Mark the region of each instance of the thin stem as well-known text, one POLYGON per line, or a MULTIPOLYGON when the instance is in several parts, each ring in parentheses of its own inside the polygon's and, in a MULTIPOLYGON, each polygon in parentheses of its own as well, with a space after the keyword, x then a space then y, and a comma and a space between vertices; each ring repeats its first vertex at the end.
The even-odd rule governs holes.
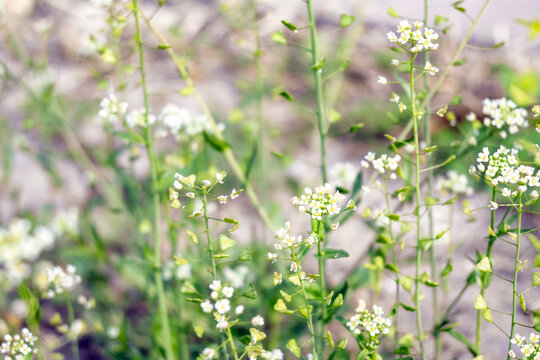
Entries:
MULTIPOLYGON (((320 287, 321 295, 322 299, 326 298, 327 294, 326 283, 326 279, 325 262, 323 257, 321 245, 324 243, 325 237, 324 227, 322 221, 317 221, 316 229, 318 241, 317 242, 317 250, 318 260, 320 287)), ((317 324, 319 339, 318 343, 319 349, 323 354, 324 350, 325 326, 327 315, 327 305, 325 300, 322 303, 322 315, 321 319, 317 324)))
POLYGON ((165 351, 166 359, 171 360, 175 358, 172 346, 172 342, 163 281, 161 274, 161 260, 160 213, 160 196, 157 190, 158 176, 158 161, 153 149, 151 129, 148 116, 150 112, 146 79, 146 75, 142 35, 139 18, 138 0, 133 0, 133 13, 135 18, 136 30, 136 40, 138 48, 141 78, 141 85, 143 93, 145 113, 144 114, 146 125, 143 130, 146 148, 150 163, 151 175, 151 186, 153 209, 153 229, 154 251, 154 278, 156 286, 158 301, 158 308, 165 351))
MULTIPOLYGON (((80 359, 79 350, 78 338, 78 334, 71 334, 75 336, 72 340, 72 353, 73 357, 75 360, 79 360, 80 359)), ((71 327, 73 326, 74 318, 74 313, 72 301, 70 295, 68 295, 67 298, 67 302, 68 318, 70 326, 71 327)))
POLYGON ((203 207, 203 214, 205 221, 205 229, 207 240, 208 252, 209 254, 212 271, 212 279, 215 280, 216 278, 217 271, 216 270, 216 265, 214 257, 213 248, 211 239, 209 223, 209 219, 207 211, 207 203, 206 190, 205 190, 202 197, 203 207))
MULTIPOLYGON (((475 343, 477 351, 481 354, 481 342, 482 320, 481 311, 477 311, 476 328, 476 339, 475 343)), ((497 237, 490 235, 488 241, 488 246, 486 255, 491 262, 491 254, 493 245, 497 237)), ((486 273, 482 277, 480 294, 483 296, 486 288, 487 288, 486 284, 487 276, 490 275, 486 273)), ((490 217, 490 226, 494 232, 495 224, 495 209, 492 209, 490 217)), ((496 187, 492 187, 492 201, 495 202, 496 198, 496 187)))
MULTIPOLYGON (((510 341, 514 335, 514 330, 516 323, 515 319, 516 311, 516 301, 517 293, 516 289, 517 285, 517 279, 519 264, 520 243, 521 237, 522 208, 522 194, 523 193, 519 192, 518 197, 518 225, 517 232, 516 247, 515 264, 514 271, 512 295, 513 301, 512 314, 512 318, 508 351, 510 351, 512 344, 510 341)), ((508 360, 511 358, 509 354, 507 357, 508 360)))
POLYGON ((422 325, 420 305, 420 281, 421 251, 421 224, 420 209, 422 202, 421 203, 420 184, 420 154, 418 120, 417 112, 416 114, 414 83, 414 65, 415 55, 411 53, 410 68, 410 90, 411 108, 413 121, 415 152, 415 184, 416 206, 415 214, 416 218, 417 244, 416 242, 415 277, 415 292, 414 299, 416 310, 416 321, 420 351, 422 360, 425 360, 424 345, 423 347, 424 335, 422 325))
MULTIPOLYGON (((388 230, 391 242, 391 247, 393 259, 393 265, 397 267, 398 260, 396 251, 395 246, 396 246, 394 238, 392 226, 393 222, 388 216, 388 230)), ((398 346, 399 336, 399 326, 398 328, 399 320, 399 306, 398 306, 395 313, 394 320, 395 331, 394 334, 394 347, 398 346)), ((386 210, 387 216, 391 214, 389 195, 387 184, 387 178, 383 174, 383 181, 385 197, 386 206, 386 210)), ((399 291, 400 287, 398 281, 398 277, 396 274, 396 282, 395 301, 396 305, 400 303, 400 296, 399 291)))
POLYGON ((231 331, 229 326, 226 331, 228 339, 229 345, 230 343, 231 350, 233 354, 235 360, 239 360, 236 347, 234 341, 231 331))
POLYGON ((316 26, 312 4, 312 0, 306 0, 309 19, 309 23, 311 38, 312 70, 314 75, 316 91, 317 105, 317 113, 318 127, 320 139, 321 165, 322 179, 325 184, 327 181, 326 145, 326 127, 324 102, 322 72, 318 50, 318 46, 316 26))
MULTIPOLYGON (((312 312, 309 303, 308 297, 304 285, 302 278, 300 275, 300 269, 296 271, 298 281, 300 285, 308 315, 307 323, 311 338, 312 348, 313 360, 321 360, 319 357, 316 344, 316 336, 313 323, 312 316, 312 312)), ((293 261, 298 264, 295 253, 293 249, 291 249, 291 257, 293 261)))

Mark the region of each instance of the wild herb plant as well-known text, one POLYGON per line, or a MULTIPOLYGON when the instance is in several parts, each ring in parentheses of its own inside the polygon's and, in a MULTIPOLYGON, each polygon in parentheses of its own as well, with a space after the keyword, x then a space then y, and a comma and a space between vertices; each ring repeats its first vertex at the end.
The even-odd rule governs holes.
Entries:
MULTIPOLYGON (((243 102, 249 118, 236 108, 229 112, 230 123, 196 85, 199 74, 191 68, 197 54, 177 45, 178 33, 162 30, 154 15, 168 10, 167 0, 158 2, 94 0, 107 20, 106 35, 89 38, 94 53, 108 69, 98 85, 106 92, 98 104, 90 105, 107 141, 102 150, 83 146, 69 120, 76 114, 52 85, 38 92, 6 62, 1 61, 3 78, 12 86, 20 87, 29 98, 28 113, 51 148, 56 136, 65 141, 67 150, 86 173, 86 179, 98 198, 82 209, 55 218, 47 228, 40 219, 15 219, 0 228, 0 285, 8 296, 0 302, 2 308, 16 296, 23 298, 25 324, 10 319, 10 328, 21 329, 21 335, 5 335, 0 351, 8 359, 47 358, 51 354, 79 360, 91 356, 85 344, 100 348, 107 358, 164 359, 346 359, 442 359, 450 345, 481 360, 487 352, 482 335, 485 320, 502 332, 508 359, 540 359, 539 325, 540 311, 527 305, 540 281, 538 254, 531 262, 524 250, 526 236, 539 252, 535 220, 540 179, 538 142, 523 135, 539 122, 510 98, 483 99, 479 114, 458 115, 457 108, 463 100, 457 93, 450 99, 438 93, 453 68, 468 65, 460 58, 490 0, 486 0, 475 18, 471 18, 459 0, 451 8, 469 16, 472 24, 449 60, 435 51, 448 45, 443 36, 451 28, 447 17, 430 15, 431 5, 424 0, 424 19, 400 19, 397 30, 386 32, 394 56, 385 66, 393 75, 377 76, 390 103, 385 105, 402 129, 387 129, 386 142, 376 151, 356 152, 349 162, 328 162, 332 141, 362 134, 369 121, 335 111, 337 99, 331 79, 344 74, 353 60, 343 60, 360 26, 352 14, 332 20, 337 33, 347 39, 334 46, 317 17, 317 2, 306 0, 302 20, 282 19, 283 28, 265 39, 262 23, 267 11, 255 0, 232 9, 224 4, 216 14, 237 31, 246 25, 254 45, 247 61, 255 74, 245 87, 252 100, 243 102), (292 157, 274 150, 275 129, 264 105, 275 94, 308 115, 317 134, 317 175, 294 181, 285 207, 273 179, 286 176, 269 154, 284 162, 292 157), (300 101, 276 81, 278 68, 265 68, 264 57, 278 48, 268 46, 269 40, 294 53, 309 90, 300 101), (490 211, 486 239, 475 236, 475 251, 467 256, 471 271, 455 267, 460 244, 452 240, 461 227, 456 213, 459 203, 468 217, 490 211), (183 107, 151 89, 152 61, 159 57, 174 66, 178 79, 166 79, 183 100, 196 104, 198 111, 183 107), (355 242, 367 245, 365 254, 341 245, 347 225, 360 222, 375 232, 355 234, 355 242), (104 235, 94 210, 107 209, 109 215, 121 213, 116 235, 104 235), (499 309, 489 288, 494 278, 505 281, 512 309, 499 309), (455 320, 458 307, 476 314, 474 331, 455 320), (438 141, 433 122, 446 119, 453 141, 438 141), (506 253, 512 248, 512 277, 506 274, 496 253, 506 253), (257 220, 237 218, 237 208, 247 208, 257 220), (477 291, 474 303, 465 303, 467 290, 477 291), (351 124, 346 136, 338 130, 346 118, 351 124), (450 212, 446 224, 438 218, 439 209, 450 212), (137 165, 146 162, 149 174, 140 175, 137 165), (490 188, 491 202, 480 191, 482 184, 490 188), (485 203, 473 209, 470 196, 485 203), (531 324, 520 321, 524 314, 533 316, 531 324), (120 165, 122 153, 128 155, 128 165, 120 165), (342 260, 357 255, 351 266, 342 260), (494 314, 510 318, 503 324, 494 314), (455 275, 461 276, 457 294, 455 275), (336 276, 338 265, 346 276, 336 276), (140 101, 133 101, 131 86, 140 101), (37 262, 46 255, 52 262, 37 262), (251 121, 244 129, 237 123, 251 121), (524 327, 530 337, 520 336, 524 327), (251 139, 247 145, 237 139, 251 139)), ((12 51, 28 72, 40 73, 31 56, 11 40, 12 51)), ((37 156, 60 186, 63 181, 46 156, 37 156)), ((531 108, 534 117, 540 115, 540 105, 531 108)), ((398 12, 390 7, 389 16, 400 18, 398 12)), ((5 29, 10 40, 17 35, 5 29)))

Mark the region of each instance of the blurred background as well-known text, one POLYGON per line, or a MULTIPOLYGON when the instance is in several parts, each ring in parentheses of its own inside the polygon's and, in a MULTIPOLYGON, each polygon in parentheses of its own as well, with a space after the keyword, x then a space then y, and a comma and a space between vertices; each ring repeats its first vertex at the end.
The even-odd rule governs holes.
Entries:
MULTIPOLYGON (((132 108, 143 107, 132 17, 120 0, 109 7, 106 0, 0 0, 0 107, 0 138, 2 167, 0 171, 0 223, 5 229, 17 218, 28 218, 34 226, 75 217, 76 229, 58 236, 55 247, 46 251, 32 267, 37 270, 41 261, 75 263, 82 275, 86 295, 96 298, 96 307, 84 316, 86 327, 80 338, 81 358, 152 358, 151 341, 145 334, 150 310, 142 294, 146 279, 140 271, 134 243, 147 237, 149 163, 142 147, 113 136, 98 119, 99 101, 112 91, 132 108)), ((304 1, 191 1, 169 0, 161 6, 156 1, 141 1, 141 7, 156 28, 165 35, 176 53, 188 64, 190 74, 216 121, 224 126, 224 135, 242 166, 250 167, 255 156, 252 185, 277 229, 288 218, 298 234, 308 225, 288 201, 305 187, 320 186, 320 159, 310 55, 302 49, 309 44, 309 30, 291 31, 282 25, 282 19, 300 28, 308 24, 304 1), (287 45, 274 35, 281 30, 287 45)), ((399 136, 409 117, 388 104, 393 91, 402 91, 399 85, 380 86, 377 75, 392 77, 391 59, 396 56, 389 48, 386 33, 394 29, 400 17, 412 20, 424 18, 424 1, 314 1, 321 53, 326 58, 325 74, 335 74, 325 84, 325 101, 331 112, 327 147, 330 181, 345 189, 351 189, 361 168, 360 162, 368 151, 390 152, 385 134, 399 136), (356 17, 351 26, 340 27, 342 13, 356 17), (350 131, 352 125, 363 123, 361 130, 350 131)), ((442 161, 454 152, 450 142, 463 137, 470 111, 482 118, 482 99, 507 97, 526 109, 540 100, 540 2, 533 0, 491 0, 469 40, 431 104, 434 110, 450 104, 448 117, 431 116, 434 143, 443 145, 435 157, 442 161)), ((382 279, 378 296, 373 295, 373 276, 362 264, 369 261, 376 234, 364 212, 382 210, 384 198, 376 191, 362 196, 358 212, 331 240, 332 247, 346 249, 351 257, 330 263, 329 282, 335 286, 349 278, 348 309, 361 298, 378 300, 389 309, 396 285, 392 278, 382 279)), ((490 213, 486 210, 466 216, 460 201, 435 213, 436 232, 452 228, 442 239, 438 258, 443 268, 448 244, 457 244, 453 271, 447 278, 442 304, 450 303, 474 266, 475 250, 483 250, 490 213)), ((181 92, 187 86, 153 34, 145 26, 143 35, 151 109, 156 113, 167 104, 174 104, 196 114, 203 113, 194 97, 181 92)), ((189 138, 159 140, 156 146, 168 172, 183 171, 203 174, 222 169, 230 172, 227 186, 241 188, 222 154, 200 134, 189 138)), ((428 19, 441 35, 439 50, 433 53, 432 63, 444 70, 485 2, 468 0, 456 5, 444 0, 430 0, 428 19)), ((212 211, 240 220, 241 228, 233 234, 238 242, 256 246, 262 259, 276 229, 267 229, 245 195, 236 202, 212 211)), ((4 275, 0 283, 6 296, 0 300, 1 333, 23 322, 29 310, 19 301, 16 289, 4 275)), ((461 332, 473 339, 474 298, 477 290, 468 290, 453 314, 461 332)), ((486 359, 502 359, 508 342, 498 329, 485 323, 483 348, 486 359)), ((44 326, 43 337, 60 354, 70 356, 51 319, 58 310, 57 303, 44 302, 42 312, 50 325, 44 326)), ((509 287, 496 277, 485 298, 497 309, 510 309, 511 298, 498 295, 509 287)), ((470 209, 485 206, 489 199, 482 184, 470 177, 470 209)), ((180 231, 163 249, 163 259, 171 259, 173 252, 190 252, 184 232, 180 231)), ((448 335, 442 359, 472 359, 461 344, 448 335)), ((501 245, 494 260, 502 275, 513 272, 512 255, 501 245)), ((448 169, 465 175, 475 160, 475 148, 463 160, 451 164, 448 169)), ((275 345, 298 325, 276 322, 278 327, 269 333, 275 345)), ((533 125, 519 134, 522 140, 539 143, 533 125)), ((527 304, 529 309, 540 309, 539 291, 532 289, 527 304)), ((204 341, 195 338, 192 329, 181 328, 199 351, 204 341)), ((538 227, 539 216, 529 213, 524 220, 525 226, 538 227)), ((170 212, 181 228, 191 223, 176 212, 170 212)), ((429 297, 426 293, 425 324, 431 324, 429 297)), ((330 326, 345 337, 347 332, 337 323, 330 326)), ((413 274, 413 263, 404 263, 403 271, 413 274)), ((489 146, 512 142, 516 139, 498 139, 489 146)), ((259 291, 275 298, 270 285, 259 291)), ((522 322, 530 323, 530 315, 519 313, 522 322)), ((523 253, 535 254, 527 241, 523 253)), ((502 325, 509 319, 493 314, 502 325)), ((412 333, 415 327, 412 313, 409 326, 412 333)), ((267 314, 271 313, 272 303, 267 303, 267 314)), ((413 253, 406 249, 404 259, 413 253)))

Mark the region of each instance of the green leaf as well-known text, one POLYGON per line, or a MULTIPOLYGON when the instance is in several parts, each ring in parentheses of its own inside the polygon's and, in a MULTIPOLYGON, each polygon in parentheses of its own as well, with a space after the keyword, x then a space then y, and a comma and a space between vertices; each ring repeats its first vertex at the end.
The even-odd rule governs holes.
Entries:
POLYGON ((524 313, 525 311, 526 313, 526 305, 525 300, 523 294, 519 294, 519 302, 521 307, 524 313))
POLYGON ((425 201, 425 205, 429 207, 436 205, 441 201, 437 198, 432 197, 428 196, 427 195, 424 199, 425 201))
POLYGON ((192 85, 185 87, 178 92, 183 96, 187 96, 186 97, 190 95, 194 92, 195 89, 196 88, 192 85))
POLYGON ((294 313, 294 311, 288 309, 283 299, 278 299, 274 305, 274 310, 281 313, 285 313, 290 314, 294 313))
POLYGON ((328 329, 326 336, 327 341, 331 348, 334 349, 335 347, 334 342, 332 338, 331 332, 328 329))
POLYGON ((536 272, 533 273, 532 282, 532 287, 535 287, 540 285, 540 273, 536 272))
POLYGON ((218 259, 227 258, 231 256, 230 254, 222 253, 217 253, 212 256, 212 257, 216 259, 218 259))
POLYGON ((194 329, 197 336, 197 337, 202 338, 202 337, 204 333, 204 329, 200 326, 194 324, 192 325, 194 329))
POLYGON ((245 297, 252 299, 256 299, 257 297, 257 292, 255 287, 253 283, 250 283, 246 288, 242 295, 245 297))
POLYGON ((285 36, 281 30, 277 31, 271 35, 271 40, 278 44, 285 45, 287 44, 287 41, 285 36))
POLYGON ((312 70, 314 71, 318 71, 322 69, 324 65, 325 61, 325 59, 323 56, 316 64, 312 66, 312 70))
POLYGON ((292 31, 296 31, 297 29, 297 27, 291 23, 288 22, 284 20, 282 20, 281 23, 290 30, 292 31))
POLYGON ((455 330, 451 330, 447 332, 457 340, 464 344, 469 350, 472 354, 473 356, 477 356, 478 355, 478 351, 475 346, 471 343, 467 337, 460 333, 455 330))
POLYGON ((328 108, 327 113, 328 115, 328 119, 330 123, 331 124, 339 122, 342 118, 341 114, 333 109, 332 108, 328 108))
POLYGON ((408 348, 410 348, 414 346, 414 335, 410 333, 408 333, 401 337, 398 342, 398 345, 401 346, 408 348))
POLYGON ((449 19, 445 17, 440 15, 435 15, 435 25, 438 26, 443 24, 447 22, 448 20, 449 19))
POLYGON ((396 273, 399 273, 399 269, 393 264, 389 263, 387 264, 385 264, 385 268, 396 273))
POLYGON ((191 231, 187 229, 184 229, 185 233, 188 235, 192 242, 194 242, 196 244, 200 243, 199 242, 197 236, 191 231))
POLYGON ((340 24, 339 24, 341 28, 344 28, 349 26, 355 21, 355 17, 351 15, 342 14, 340 18, 340 24))
POLYGON ((207 131, 204 131, 203 134, 205 141, 213 148, 217 151, 222 152, 226 149, 230 147, 230 145, 224 140, 207 131))
POLYGON ((256 341, 260 341, 265 339, 266 338, 266 334, 254 328, 250 328, 250 335, 251 339, 255 339, 256 341))
POLYGON ((175 265, 181 266, 189 263, 189 261, 182 257, 177 256, 173 256, 174 262, 177 264, 175 265))
POLYGON ((131 143, 138 144, 145 144, 145 141, 143 137, 137 133, 133 131, 129 132, 126 132, 112 131, 112 135, 119 137, 131 143))
POLYGON ((298 358, 300 358, 301 354, 300 348, 298 346, 295 339, 291 339, 287 342, 286 346, 288 350, 292 353, 298 358))
POLYGON ((444 277, 448 275, 453 269, 453 267, 450 261, 451 260, 449 260, 446 265, 444 269, 441 272, 441 277, 444 277))
POLYGON ((236 241, 223 234, 222 233, 219 237, 219 239, 220 247, 221 251, 225 251, 235 246, 237 243, 236 241))
POLYGON ((170 49, 171 47, 171 45, 167 44, 159 44, 157 47, 158 50, 163 50, 170 49))
POLYGON ((287 100, 291 102, 295 101, 294 100, 293 96, 287 91, 284 90, 280 92, 279 95, 283 97, 287 100))
POLYGON ((355 124, 351 126, 350 125, 349 132, 351 133, 355 132, 364 127, 364 123, 358 123, 356 124, 355 124))
POLYGON ((223 221, 226 223, 235 224, 239 224, 239 221, 235 220, 235 219, 227 217, 225 217, 223 221))
POLYGON ((503 41, 499 43, 498 43, 493 46, 493 49, 496 49, 501 47, 504 46, 505 42, 503 41))
POLYGON ((462 58, 462 59, 456 61, 452 63, 452 66, 460 66, 466 63, 467 62, 466 58, 462 58))
POLYGON ((454 106, 456 106, 462 103, 462 97, 458 95, 456 95, 450 100, 449 105, 454 106))
POLYGON ((387 14, 392 17, 395 18, 400 18, 400 16, 397 12, 393 7, 389 7, 387 10, 387 14))
POLYGON ((315 255, 313 256, 317 258, 328 259, 334 259, 346 257, 349 257, 349 255, 345 250, 337 249, 332 249, 326 248, 321 250, 321 255, 315 255))

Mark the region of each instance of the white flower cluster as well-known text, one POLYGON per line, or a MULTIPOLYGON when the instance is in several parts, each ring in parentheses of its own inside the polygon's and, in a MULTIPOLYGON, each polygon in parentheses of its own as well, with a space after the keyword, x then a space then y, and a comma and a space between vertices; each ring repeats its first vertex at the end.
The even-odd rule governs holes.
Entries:
MULTIPOLYGON (((205 131, 213 133, 212 127, 206 116, 202 114, 193 115, 190 111, 172 104, 167 104, 157 116, 153 114, 148 114, 148 124, 151 126, 156 125, 155 137, 164 137, 170 134, 178 138, 184 137, 192 137, 205 131)), ((145 128, 147 124, 145 109, 133 110, 128 113, 128 104, 125 102, 119 102, 115 94, 111 92, 108 96, 101 100, 98 114, 98 118, 101 123, 110 126, 112 126, 124 120, 126 126, 130 128, 145 128)), ((224 130, 224 124, 221 123, 216 126, 220 132, 224 130)))
MULTIPOLYGON (((180 209, 181 205, 179 199, 180 195, 178 191, 186 187, 189 191, 184 194, 183 196, 193 199, 197 197, 197 193, 202 192, 208 193, 216 184, 223 184, 224 177, 228 174, 224 171, 216 173, 214 182, 206 179, 202 180, 200 186, 195 184, 196 176, 192 175, 186 177, 178 173, 175 174, 175 180, 172 187, 169 188, 169 199, 173 208, 180 209)), ((237 190, 233 188, 230 195, 220 195, 214 198, 221 204, 225 204, 230 200, 235 200, 244 189, 237 190)), ((197 210, 193 215, 200 214, 197 210)))
POLYGON ((535 173, 535 169, 531 166, 519 165, 519 161, 517 155, 519 150, 513 149, 508 149, 502 145, 495 153, 491 154, 488 148, 484 147, 482 151, 478 154, 477 163, 477 167, 471 166, 469 171, 472 175, 477 171, 484 174, 493 186, 497 186, 499 183, 512 184, 516 184, 520 192, 524 193, 528 187, 540 187, 540 170, 535 173))
POLYGON ((371 164, 375 170, 381 174, 390 173, 390 179, 396 179, 396 175, 394 172, 398 167, 401 159, 400 155, 396 155, 391 157, 383 153, 379 158, 376 158, 376 154, 373 152, 368 152, 364 160, 361 161, 361 165, 365 168, 369 168, 371 164))
MULTIPOLYGON (((339 213, 342 209, 336 205, 344 199, 344 195, 339 192, 340 191, 332 192, 332 187, 328 183, 323 186, 317 187, 313 190, 309 188, 304 189, 305 194, 301 195, 300 197, 294 196, 291 200, 292 204, 297 206, 300 212, 309 214, 314 219, 322 221, 322 216, 327 215, 334 215, 339 213)), ((347 207, 349 207, 348 203, 347 207)))
POLYGON ((107 97, 103 98, 100 103, 100 109, 98 113, 98 118, 102 124, 112 125, 118 122, 126 116, 128 105, 126 102, 119 102, 115 94, 111 92, 107 97))
POLYGON ((287 221, 284 227, 279 229, 274 234, 274 238, 278 241, 274 244, 275 250, 281 250, 285 248, 291 248, 293 249, 298 247, 302 244, 303 240, 301 235, 297 236, 291 236, 290 232, 291 228, 291 224, 290 221, 287 221))
POLYGON ((437 189, 442 192, 447 192, 454 195, 461 195, 470 196, 473 192, 473 188, 468 185, 468 180, 465 174, 458 174, 456 171, 452 170, 447 173, 447 177, 442 177, 439 181, 437 185, 437 189))
POLYGON ((81 283, 81 278, 76 272, 76 267, 72 265, 68 264, 65 270, 58 266, 55 266, 47 270, 47 274, 48 284, 49 289, 47 293, 47 298, 52 298, 56 295, 72 291, 77 285, 81 283))
MULTIPOLYGON (((540 360, 540 336, 535 333, 531 333, 528 339, 530 343, 527 343, 527 339, 518 334, 517 333, 511 341, 512 344, 519 346, 520 351, 523 356, 523 360, 540 360)), ((511 359, 518 359, 514 351, 510 349, 509 354, 511 359)))
MULTIPOLYGON (((227 286, 222 286, 221 280, 215 280, 208 286, 212 290, 210 296, 214 303, 209 299, 207 299, 200 304, 204 313, 210 313, 215 310, 214 315, 217 322, 216 327, 221 331, 225 330, 229 326, 229 322, 226 316, 231 309, 231 303, 229 299, 234 295, 235 288, 227 286)), ((244 306, 240 305, 236 307, 235 312, 238 315, 242 314, 244 310, 244 306)))
POLYGON ((29 355, 37 352, 37 349, 34 348, 35 343, 39 339, 31 333, 27 328, 23 328, 21 334, 17 334, 13 336, 9 335, 4 335, 4 341, 0 346, 0 354, 5 355, 3 360, 23 360, 28 359, 29 355))
POLYGON ((364 300, 360 300, 354 314, 346 325, 348 326, 350 331, 357 335, 364 333, 369 340, 366 346, 371 350, 375 350, 379 344, 378 336, 388 334, 392 323, 391 319, 382 317, 384 313, 382 308, 373 304, 372 312, 368 311, 364 300))
POLYGON ((527 115, 527 111, 525 109, 519 108, 517 106, 513 101, 505 98, 495 99, 491 100, 486 98, 482 102, 483 108, 482 110, 483 114, 487 116, 484 120, 484 125, 489 127, 493 126, 500 130, 501 137, 506 138, 506 128, 510 134, 514 134, 518 132, 520 127, 527 128, 529 124, 526 119, 527 115))
POLYGON ((76 207, 72 207, 68 209, 57 213, 51 223, 51 227, 56 235, 76 235, 79 231, 79 211, 76 207))
POLYGON ((413 31, 412 25, 406 20, 404 20, 399 23, 397 30, 398 36, 393 32, 388 32, 387 35, 389 41, 393 43, 398 43, 409 52, 416 53, 424 51, 436 50, 438 48, 439 44, 432 42, 438 39, 439 35, 429 28, 423 28, 423 23, 419 21, 415 21, 414 25, 415 29, 413 31))
POLYGON ((0 275, 7 278, 11 284, 18 285, 31 274, 31 268, 28 262, 33 262, 37 260, 39 256, 43 251, 51 248, 56 240, 53 231, 47 227, 41 226, 36 227, 32 233, 32 227, 29 221, 25 219, 15 219, 4 228, 0 227, 0 275))

